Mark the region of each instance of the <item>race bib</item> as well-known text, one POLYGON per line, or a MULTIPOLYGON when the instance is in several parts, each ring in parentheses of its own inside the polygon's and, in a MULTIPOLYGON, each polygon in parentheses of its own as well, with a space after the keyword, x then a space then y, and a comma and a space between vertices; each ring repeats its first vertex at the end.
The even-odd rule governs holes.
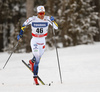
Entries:
POLYGON ((32 35, 36 37, 38 37, 41 36, 39 37, 46 36, 47 36, 48 28, 48 22, 44 22, 46 21, 42 22, 32 22, 32 27, 31 25, 32 29, 32 35))

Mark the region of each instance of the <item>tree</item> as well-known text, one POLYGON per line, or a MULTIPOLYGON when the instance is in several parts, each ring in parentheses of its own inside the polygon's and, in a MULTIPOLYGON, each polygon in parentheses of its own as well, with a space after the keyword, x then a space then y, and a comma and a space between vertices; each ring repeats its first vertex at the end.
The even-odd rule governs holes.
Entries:
POLYGON ((0 25, 0 52, 4 51, 3 50, 3 36, 2 25, 0 25))
MULTIPOLYGON (((54 0, 56 1, 52 0, 47 0, 46 4, 45 5, 46 11, 46 15, 50 16, 54 16, 55 20, 56 21, 57 21, 57 22, 58 24, 59 19, 58 22, 57 20, 58 17, 57 10, 58 12, 60 0, 54 0)), ((53 47, 54 45, 54 41, 55 43, 54 39, 55 40, 53 36, 52 27, 53 26, 50 26, 48 32, 48 37, 47 35, 46 42, 48 46, 49 44, 49 47, 53 47)), ((58 31, 60 30, 55 30, 56 36, 57 40, 56 38, 57 43, 59 43, 59 39, 57 38, 61 38, 59 36, 59 32, 58 31)))
POLYGON ((64 20, 62 21, 64 21, 63 24, 66 25, 62 27, 64 28, 65 26, 65 29, 67 28, 67 30, 66 30, 62 30, 66 32, 64 33, 66 33, 64 37, 66 38, 66 42, 68 38, 70 40, 70 44, 67 45, 75 45, 87 43, 92 43, 93 41, 93 37, 97 32, 98 34, 98 28, 96 26, 96 22, 95 22, 98 18, 98 14, 99 13, 95 12, 94 11, 95 6, 91 6, 90 3, 93 1, 89 0, 69 0, 68 4, 66 5, 66 9, 63 13, 64 20))
MULTIPOLYGON (((27 18, 32 17, 34 12, 33 10, 34 8, 34 0, 27 0, 26 3, 27 14, 27 18)), ((26 40, 26 52, 30 52, 31 50, 30 45, 31 33, 31 28, 29 26, 25 29, 26 33, 25 31, 26 36, 25 38, 26 40)))
POLYGON ((20 0, 22 1, 18 0, 1 0, 0 3, 0 13, 1 11, 0 18, 0 25, 1 29, 0 27, 0 32, 2 32, 1 38, 1 40, 3 35, 3 41, 1 41, 0 42, 2 42, 3 46, 3 51, 13 50, 12 49, 15 44, 16 44, 17 38, 18 33, 20 31, 19 27, 21 27, 16 25, 19 24, 20 21, 21 23, 20 18, 24 16, 25 18, 25 15, 23 11, 22 12, 22 8, 23 4, 21 4, 25 2, 25 0, 20 0), (18 32, 16 32, 17 30, 18 32))
MULTIPOLYGON (((95 35, 94 38, 95 41, 100 41, 100 20, 99 18, 96 23, 96 25, 98 28, 98 34, 95 35)), ((98 13, 100 19, 100 0, 93 0, 92 6, 93 5, 95 5, 96 6, 95 11, 99 13, 99 15, 98 13)))
MULTIPOLYGON (((55 29, 56 35, 57 46, 62 47, 70 46, 75 45, 82 44, 91 43, 95 40, 96 41, 100 41, 100 22, 98 19, 98 13, 96 12, 99 12, 99 17, 100 15, 100 7, 99 9, 100 4, 100 0, 54 0, 56 1, 50 0, 0 0, 0 13, 1 11, 0 20, 0 41, 2 45, 1 44, 0 50, 1 52, 1 49, 5 50, 12 49, 15 45, 17 41, 17 36, 19 33, 22 25, 25 20, 30 17, 33 16, 33 12, 35 16, 36 14, 36 7, 39 5, 44 5, 46 9, 46 15, 50 16, 50 15, 54 16, 55 20, 58 24, 59 28, 60 29, 56 30, 55 29), (94 6, 96 5, 97 7, 94 6), (99 31, 98 29, 99 27, 99 31)), ((24 35, 23 33, 23 38, 21 43, 19 43, 17 50, 18 52, 22 52, 22 49, 24 49, 24 51, 29 52, 32 50, 30 48, 31 30, 29 25, 25 30, 24 35)), ((53 45, 54 41, 52 31, 52 27, 50 27, 48 32, 49 32, 47 37, 46 40, 46 41, 49 45, 49 46, 53 47, 54 43, 53 45)))

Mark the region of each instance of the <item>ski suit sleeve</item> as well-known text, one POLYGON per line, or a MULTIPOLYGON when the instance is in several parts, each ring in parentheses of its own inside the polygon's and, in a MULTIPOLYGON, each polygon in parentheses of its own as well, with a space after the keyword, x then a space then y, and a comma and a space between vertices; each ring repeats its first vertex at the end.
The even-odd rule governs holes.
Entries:
POLYGON ((26 26, 30 24, 31 24, 33 17, 31 17, 27 19, 23 24, 20 31, 19 36, 22 37, 23 36, 23 32, 24 32, 26 26))
POLYGON ((23 24, 21 28, 22 31, 24 32, 26 26, 30 24, 31 24, 33 17, 31 17, 27 19, 23 24))
POLYGON ((25 29, 26 26, 30 24, 31 24, 32 20, 34 17, 35 16, 28 18, 23 24, 20 31, 19 35, 17 36, 17 40, 18 40, 23 37, 23 33, 25 29))

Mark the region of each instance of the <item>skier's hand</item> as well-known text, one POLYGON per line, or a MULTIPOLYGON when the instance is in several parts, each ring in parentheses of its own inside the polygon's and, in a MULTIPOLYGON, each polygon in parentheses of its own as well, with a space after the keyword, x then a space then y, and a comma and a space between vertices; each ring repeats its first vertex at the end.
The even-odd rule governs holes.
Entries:
POLYGON ((23 36, 23 34, 25 26, 23 28, 22 26, 19 34, 17 37, 18 42, 23 36))
POLYGON ((50 18, 51 21, 54 21, 54 17, 52 15, 50 18))

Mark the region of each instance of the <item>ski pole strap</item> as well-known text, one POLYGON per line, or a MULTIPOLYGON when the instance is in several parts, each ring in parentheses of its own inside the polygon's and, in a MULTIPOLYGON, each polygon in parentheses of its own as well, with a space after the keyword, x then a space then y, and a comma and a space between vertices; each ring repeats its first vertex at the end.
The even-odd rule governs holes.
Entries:
POLYGON ((25 26, 22 26, 21 29, 23 32, 25 30, 25 26))
POLYGON ((58 24, 54 21, 53 21, 56 26, 58 27, 58 24))

